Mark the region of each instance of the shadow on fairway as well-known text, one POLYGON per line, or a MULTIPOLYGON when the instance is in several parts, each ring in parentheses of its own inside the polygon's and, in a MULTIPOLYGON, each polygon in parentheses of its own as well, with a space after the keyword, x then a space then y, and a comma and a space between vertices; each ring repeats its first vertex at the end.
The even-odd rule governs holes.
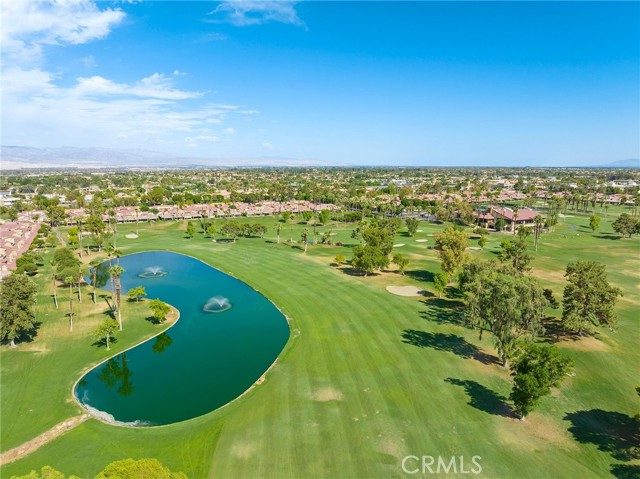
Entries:
POLYGON ((468 404, 477 409, 490 414, 513 418, 516 417, 510 405, 506 404, 506 398, 478 383, 472 380, 462 380, 450 377, 445 379, 445 382, 458 386, 462 386, 469 397, 468 404))
POLYGON ((622 464, 615 464, 611 466, 610 473, 617 479, 640 479, 640 465, 622 464))
POLYGON ((463 358, 472 358, 486 364, 500 364, 497 358, 486 353, 476 346, 468 342, 463 338, 453 334, 433 333, 411 329, 407 329, 402 334, 404 343, 413 345, 419 347, 429 348, 441 351, 451 352, 463 358))
POLYGON ((599 235, 592 235, 596 238, 611 240, 619 240, 623 237, 617 235, 607 234, 603 234, 599 235))
POLYGON ((434 273, 424 270, 412 270, 410 271, 405 271, 405 275, 415 280, 429 282, 433 282, 434 277, 434 273))
POLYGON ((421 316, 428 321, 433 321, 439 324, 446 323, 455 324, 461 326, 465 326, 463 306, 465 305, 459 301, 452 301, 440 298, 433 298, 422 302, 427 306, 427 309, 421 312, 421 316))
MULTIPOLYGON (((350 266, 339 267, 338 269, 345 274, 349 275, 350 276, 355 276, 364 277, 365 273, 361 270, 354 268, 350 266)), ((367 277, 377 276, 380 273, 371 272, 367 273, 367 277)))
MULTIPOLYGON (((595 444, 602 451, 609 452, 614 459, 628 461, 640 458, 640 420, 618 412, 594 409, 573 412, 565 415, 564 420, 572 422, 569 430, 578 442, 595 444)), ((622 476, 626 478, 635 476, 622 476)))

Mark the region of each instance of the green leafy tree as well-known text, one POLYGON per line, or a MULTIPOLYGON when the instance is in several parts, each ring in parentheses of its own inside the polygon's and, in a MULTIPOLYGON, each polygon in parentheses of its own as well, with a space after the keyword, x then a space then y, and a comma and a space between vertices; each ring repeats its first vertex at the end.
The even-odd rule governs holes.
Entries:
POLYGON ((496 267, 495 262, 474 262, 463 269, 460 284, 465 296, 465 316, 468 323, 480 330, 480 337, 485 329, 490 331, 503 364, 506 367, 516 351, 518 342, 522 340, 532 340, 544 331, 542 324, 546 308, 549 304, 541 287, 535 279, 529 276, 514 274, 513 269, 496 267))
POLYGON ((485 246, 487 242, 487 240, 485 236, 481 236, 479 240, 478 239, 478 244, 480 248, 484 249, 485 246))
POLYGON ((154 299, 149 302, 149 306, 152 312, 153 316, 157 322, 161 323, 165 321, 167 315, 171 310, 169 305, 158 299, 154 299))
POLYGON ((506 221, 502 218, 498 218, 495 222, 495 227, 496 231, 502 231, 505 229, 506 225, 506 221))
POLYGON ((212 240, 213 241, 215 241, 216 227, 213 223, 210 223, 206 228, 206 232, 212 240))
POLYGON ((321 224, 325 225, 329 222, 330 216, 330 211, 326 209, 324 209, 319 212, 318 216, 318 220, 321 224))
POLYGON ((192 223, 194 222, 188 222, 186 226, 186 233, 189 239, 193 238, 194 234, 195 236, 196 229, 194 224, 192 223))
POLYGON ((414 236, 417 231, 419 224, 419 220, 416 218, 406 218, 406 221, 405 219, 407 229, 409 236, 414 236))
POLYGON ((344 264, 346 261, 346 259, 344 255, 340 253, 339 253, 335 256, 334 261, 335 263, 339 265, 344 264))
POLYGON ((610 328, 615 328, 617 320, 614 310, 618 297, 622 295, 622 291, 618 288, 610 285, 607 279, 606 268, 603 264, 591 261, 577 261, 567 265, 565 276, 568 282, 563 292, 563 309, 562 320, 565 327, 579 335, 594 333, 597 326, 606 326, 610 328))
POLYGON ((525 346, 524 350, 515 361, 512 368, 513 386, 510 398, 513 402, 515 411, 522 420, 533 410, 542 398, 550 393, 552 387, 558 387, 561 379, 571 371, 573 364, 571 360, 562 356, 557 348, 530 343, 525 346))
POLYGON ((129 458, 130 459, 118 460, 108 465, 104 470, 97 474, 96 479, 187 479, 186 474, 179 472, 173 472, 159 461, 154 458, 147 458, 136 460, 129 458))
POLYGON ((364 272, 365 276, 374 271, 389 266, 389 261, 388 254, 385 254, 379 247, 366 245, 364 246, 358 245, 353 248, 353 255, 352 264, 355 268, 364 272))
POLYGON ((93 334, 94 340, 99 341, 104 340, 106 345, 106 349, 110 351, 110 341, 114 338, 116 333, 119 329, 118 323, 114 319, 108 318, 94 330, 93 334))
POLYGON ((589 225, 593 232, 594 232, 599 229, 600 221, 600 217, 596 215, 591 215, 589 221, 589 225))
MULTIPOLYGON (((505 263, 509 263, 517 272, 524 272, 530 269, 529 265, 531 258, 528 253, 528 249, 526 239, 519 237, 513 240, 504 240, 501 244, 501 251, 499 255, 500 260, 505 263)), ((524 228, 520 228, 520 232, 526 229, 524 228)))
POLYGON ((468 239, 466 233, 461 229, 449 226, 441 233, 436 236, 435 247, 442 264, 441 265, 442 270, 446 273, 449 278, 452 278, 460 267, 464 264, 469 261, 469 255, 466 249, 468 246, 468 239))
POLYGON ((29 275, 33 275, 37 272, 38 268, 33 256, 27 253, 26 253, 16 259, 16 273, 21 274, 19 273, 24 273, 29 275))
POLYGON ((145 297, 147 295, 146 292, 145 288, 142 286, 136 286, 138 287, 131 288, 127 293, 130 300, 134 300, 139 303, 141 297, 145 297))
POLYGON ((237 237, 241 235, 242 231, 242 228, 237 220, 231 219, 225 221, 220 229, 220 233, 226 237, 231 237, 235 243, 237 237))
POLYGON ((49 221, 51 227, 63 224, 67 216, 64 207, 57 204, 49 206, 46 210, 47 218, 49 221))
POLYGON ((16 273, 12 273, 3 280, 0 284, 0 339, 4 342, 8 341, 12 347, 16 347, 16 341, 24 337, 31 337, 35 334, 37 323, 34 308, 36 301, 35 296, 37 292, 37 285, 30 279, 16 273))
MULTIPOLYGON (((12 479, 65 479, 66 476, 61 472, 47 465, 42 467, 39 473, 34 470, 27 474, 19 476, 12 476, 12 479)), ((78 476, 72 475, 66 479, 80 479, 78 476)))
POLYGON ((614 231, 623 236, 627 236, 630 238, 634 234, 640 234, 640 221, 632 216, 626 213, 622 213, 612 224, 614 231))
POLYGON ((396 253, 392 258, 392 262, 397 265, 401 274, 404 275, 405 268, 407 267, 409 263, 409 259, 405 256, 399 253, 396 253))
POLYGON ((444 272, 440 272, 434 275, 434 287, 438 293, 438 297, 441 298, 447 286, 449 280, 447 274, 444 272))

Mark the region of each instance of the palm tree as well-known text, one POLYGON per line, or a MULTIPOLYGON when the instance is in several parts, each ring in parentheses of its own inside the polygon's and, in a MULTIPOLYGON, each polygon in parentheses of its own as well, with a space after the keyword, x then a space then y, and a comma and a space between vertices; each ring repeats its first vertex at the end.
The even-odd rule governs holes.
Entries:
POLYGON ((308 252, 307 251, 308 242, 309 232, 307 228, 305 228, 302 232, 301 236, 301 240, 304 244, 304 253, 308 252))
POLYGON ((56 270, 57 268, 55 263, 51 263, 52 279, 53 290, 54 302, 57 310, 58 309, 57 292, 57 287, 56 289, 57 284, 56 277, 56 270))
POLYGON ((95 258, 90 261, 89 265, 91 266, 90 275, 91 273, 91 282, 93 289, 92 295, 93 299, 93 303, 96 304, 96 296, 97 278, 98 266, 105 261, 104 258, 95 258))
POLYGON ((68 276, 64 278, 64 283, 69 285, 69 292, 70 310, 69 314, 70 320, 70 330, 72 333, 73 329, 73 285, 76 279, 72 276, 68 276))
POLYGON ((79 257, 82 258, 82 251, 83 247, 82 242, 82 236, 83 228, 82 217, 77 217, 76 220, 76 225, 78 233, 79 257))
POLYGON ((115 304, 118 315, 119 330, 123 329, 122 325, 121 308, 121 287, 120 276, 126 272, 124 268, 118 265, 114 265, 109 268, 109 272, 115 283, 116 299, 115 304))
POLYGON ((276 224, 275 228, 277 236, 277 244, 279 244, 280 240, 280 234, 282 227, 282 226, 279 221, 276 224))
POLYGON ((534 219, 534 241, 535 249, 536 253, 538 250, 538 246, 540 237, 542 233, 542 229, 544 222, 544 221, 541 215, 536 215, 534 219))
POLYGON ((87 275, 90 273, 90 269, 87 265, 83 265, 79 268, 78 273, 77 283, 78 287, 78 296, 79 302, 82 302, 82 299, 81 284, 84 280, 85 275, 87 275))

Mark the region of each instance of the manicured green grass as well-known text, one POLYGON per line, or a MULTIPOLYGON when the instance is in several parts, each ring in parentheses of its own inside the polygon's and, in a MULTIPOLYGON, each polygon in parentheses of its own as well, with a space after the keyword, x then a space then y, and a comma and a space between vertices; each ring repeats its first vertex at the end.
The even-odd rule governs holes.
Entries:
MULTIPOLYGON (((476 333, 460 324, 459 299, 401 298, 385 292, 385 285, 415 284, 431 292, 430 274, 439 270, 435 252, 429 248, 441 226, 422 224, 414 239, 400 233, 395 242, 411 260, 406 277, 390 271, 367 279, 330 265, 338 251, 350 258, 349 247, 314 246, 305 256, 299 248, 275 243, 272 218, 246 219, 263 222, 271 228, 264 239, 241 239, 234 243, 213 243, 199 234, 193 240, 183 238, 184 222, 140 226, 140 238, 132 240, 123 237, 137 226, 120 226, 117 246, 127 253, 152 249, 166 249, 195 256, 243 280, 273 300, 291 320, 292 338, 264 383, 224 408, 187 422, 157 428, 133 429, 110 426, 91 420, 16 463, 2 469, 3 477, 49 464, 66 473, 90 477, 111 461, 126 457, 156 457, 173 469, 185 471, 191 477, 406 477, 399 464, 404 455, 482 456, 483 478, 543 478, 607 477, 614 458, 595 444, 577 441, 574 424, 564 417, 579 410, 587 422, 595 409, 632 416, 639 409, 634 390, 637 373, 639 239, 612 240, 602 237, 610 233, 610 222, 603 221, 600 234, 581 229, 589 223, 585 216, 564 218, 554 233, 545 234, 533 262, 534 274, 561 296, 565 264, 576 259, 593 259, 607 263, 611 281, 626 293, 619 306, 620 327, 617 332, 602 331, 599 339, 558 343, 576 362, 576 376, 568 379, 558 393, 543 400, 540 409, 523 422, 508 416, 505 400, 510 388, 507 372, 490 360, 495 354, 488 334, 480 341, 476 333)), ((8 449, 78 411, 77 405, 65 402, 81 369, 106 354, 91 347, 88 340, 75 339, 45 326, 33 344, 2 353, 2 450, 8 449), (37 418, 15 419, 17 412, 29 407, 37 418), (19 421, 6 432, 11 421, 19 421), (44 352, 23 351, 41 348, 44 352)), ((134 314, 124 327, 132 342, 154 329, 134 314)), ((471 251, 473 256, 492 257, 508 234, 491 234, 485 251, 471 251)), ((351 225, 331 225, 334 240, 350 244, 351 225)), ((299 240, 302 225, 295 224, 294 239, 299 240)), ((281 232, 281 241, 289 237, 288 226, 281 232)), ((123 335, 117 347, 128 342, 123 335)))

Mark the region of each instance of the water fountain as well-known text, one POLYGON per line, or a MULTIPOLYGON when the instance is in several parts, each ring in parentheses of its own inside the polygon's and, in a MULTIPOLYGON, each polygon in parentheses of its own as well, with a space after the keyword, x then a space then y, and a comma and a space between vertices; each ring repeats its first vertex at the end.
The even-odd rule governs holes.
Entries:
POLYGON ((217 313, 226 311, 232 307, 232 306, 227 298, 220 296, 216 296, 210 298, 204 306, 203 311, 210 313, 217 313))
POLYGON ((139 274, 138 276, 142 278, 156 278, 164 276, 168 273, 158 266, 153 266, 155 267, 150 267, 146 268, 144 272, 139 274))

